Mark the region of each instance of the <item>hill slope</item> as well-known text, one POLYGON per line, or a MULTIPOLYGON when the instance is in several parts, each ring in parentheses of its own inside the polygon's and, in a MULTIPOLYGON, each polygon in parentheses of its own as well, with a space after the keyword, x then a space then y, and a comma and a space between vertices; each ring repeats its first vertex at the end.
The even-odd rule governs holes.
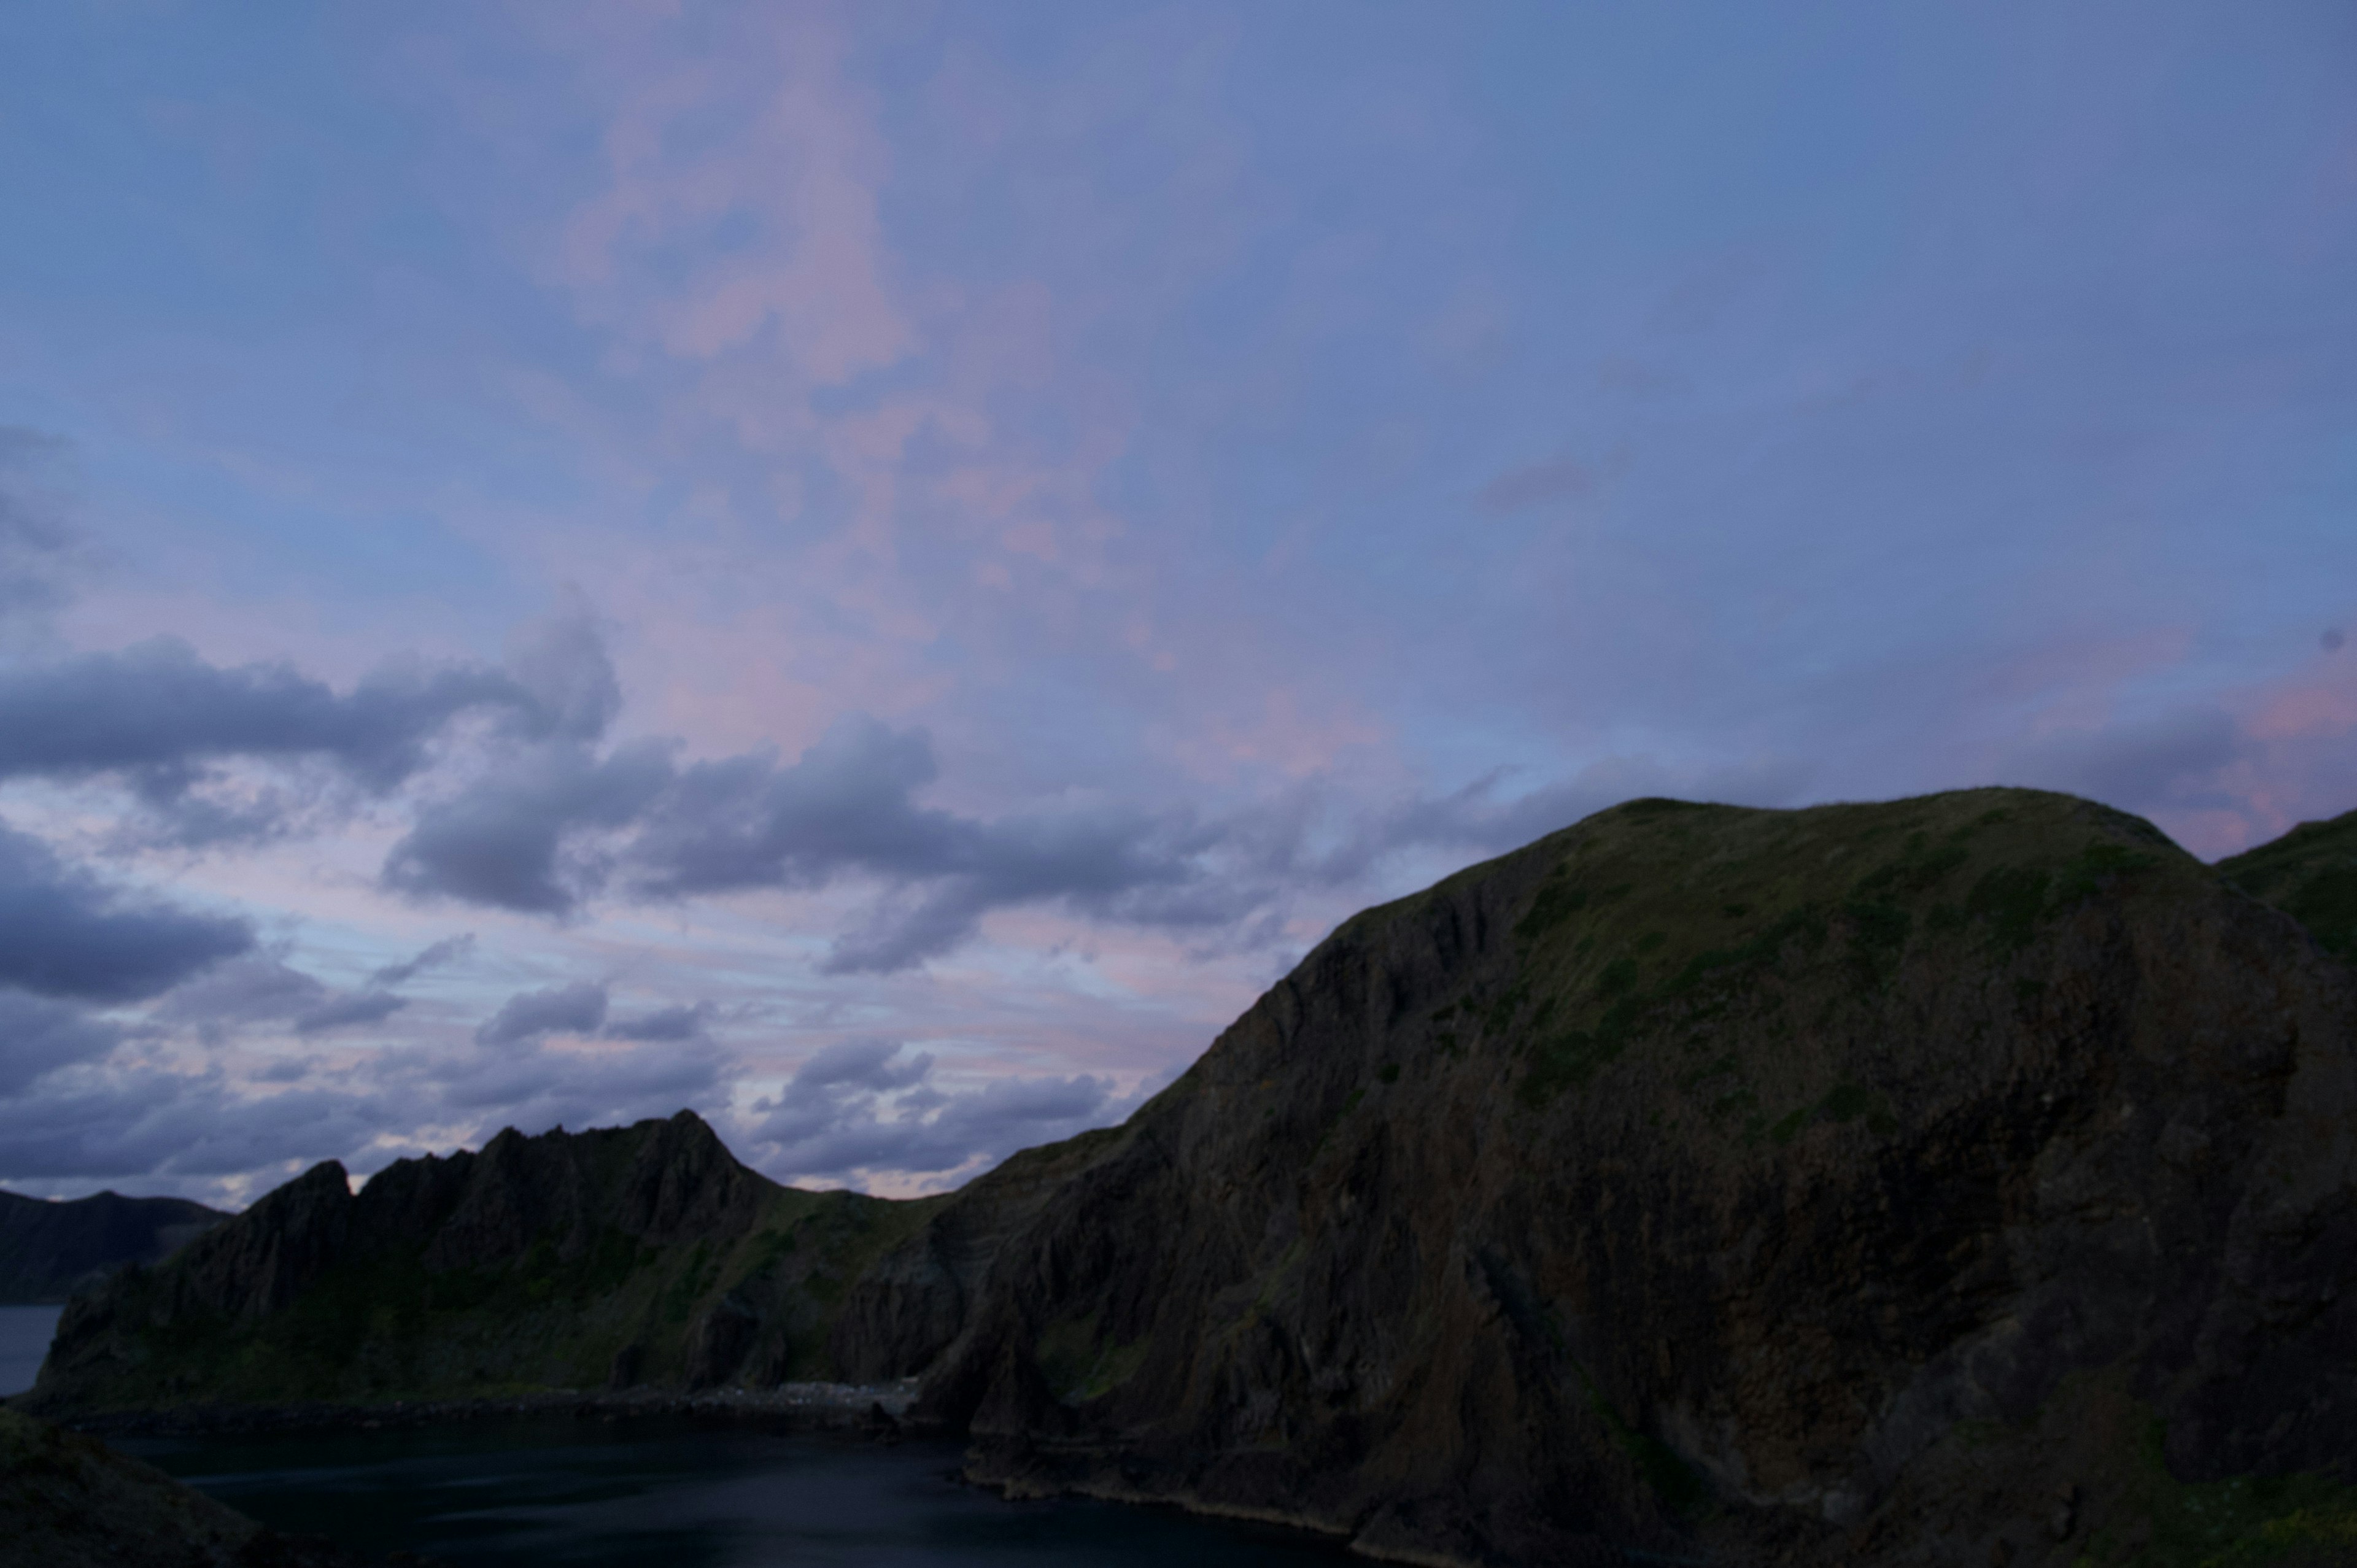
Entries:
POLYGON ((89 1438, 40 1423, 13 1410, 0 1409, 0 1562, 51 1568, 365 1568, 367 1559, 325 1541, 285 1537, 156 1470, 89 1438))
POLYGON ((1949 1563, 2019 1561, 2201 1563, 2228 1549, 2357 1557, 2357 983, 2282 914, 2251 900, 2138 820, 2063 796, 1987 790, 1789 812, 1635 801, 1345 924, 1124 1128, 1032 1156, 1063 1169, 1044 1192, 977 1183, 862 1280, 836 1328, 837 1358, 869 1376, 925 1373, 924 1410, 973 1432, 977 1477, 1286 1518, 1344 1533, 1364 1552, 1417 1562, 1620 1563, 1624 1548, 1684 1561, 1949 1563), (987 1264, 958 1266, 961 1237, 997 1232, 987 1264))
POLYGON ((0 1191, 0 1305, 64 1302, 74 1291, 127 1262, 155 1263, 226 1217, 220 1212, 190 1201, 167 1197, 128 1198, 108 1191, 68 1202, 49 1202, 0 1191))
POLYGON ((2357 961, 2357 810, 2327 821, 2304 823, 2276 841, 2219 863, 2217 870, 2240 888, 2287 911, 2305 924, 2322 946, 2343 960, 2357 961))
POLYGON ((128 1271, 70 1304, 35 1391, 13 1402, 28 1409, 80 1414, 183 1402, 377 1401, 644 1383, 695 1388, 736 1379, 770 1383, 823 1371, 823 1344, 843 1289, 866 1261, 938 1206, 787 1189, 738 1164, 705 1123, 685 1111, 669 1121, 582 1133, 500 1134, 479 1152, 396 1162, 352 1195, 343 1167, 328 1162, 279 1188, 156 1269, 128 1271))
POLYGON ((2131 817, 2061 795, 1980 789, 1884 804, 1773 811, 1636 800, 1344 924, 1127 1124, 1023 1154, 949 1199, 906 1204, 781 1189, 738 1165, 692 1115, 609 1133, 500 1138, 479 1155, 396 1165, 352 1197, 338 1167, 319 1168, 166 1262, 76 1299, 34 1402, 59 1412, 192 1399, 367 1398, 522 1385, 922 1376, 920 1412, 974 1437, 969 1474, 1023 1492, 1069 1488, 1286 1520, 1339 1532, 1369 1555, 1434 1563, 2217 1563, 2357 1560, 2357 974, 2298 924, 2131 817))

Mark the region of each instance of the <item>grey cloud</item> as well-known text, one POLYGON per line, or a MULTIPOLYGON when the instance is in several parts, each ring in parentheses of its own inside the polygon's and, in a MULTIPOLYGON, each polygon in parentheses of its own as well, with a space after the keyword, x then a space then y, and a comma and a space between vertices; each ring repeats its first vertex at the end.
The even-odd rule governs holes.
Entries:
POLYGON ((841 719, 792 766, 780 769, 767 757, 743 757, 693 766, 682 774, 631 847, 634 881, 642 892, 674 895, 769 886, 814 887, 854 867, 890 877, 934 875, 953 867, 972 844, 974 824, 913 804, 911 794, 938 776, 930 744, 921 733, 896 733, 864 714, 841 719))
MULTIPOLYGON (((662 747, 645 743, 600 758, 582 746, 546 745, 425 812, 388 859, 382 879, 396 890, 565 917, 608 886, 642 900, 760 888, 813 889, 849 879, 877 885, 877 897, 836 939, 822 966, 829 972, 891 972, 917 965, 969 940, 994 909, 1054 904, 1085 918, 1175 931, 1263 934, 1294 886, 1340 885, 1365 875, 1385 857, 1418 846, 1510 847, 1616 800, 1660 789, 1672 775, 1650 762, 1609 762, 1516 799, 1500 799, 1496 779, 1322 832, 1308 808, 1281 807, 1209 823, 1184 812, 1153 813, 1083 805, 981 820, 920 805, 916 794, 938 775, 928 738, 856 714, 842 719, 791 766, 757 754, 674 768, 662 747)), ((1701 777, 1711 798, 1754 800, 1797 789, 1795 769, 1771 764, 1701 777)))
POLYGON ((275 1170, 288 1172, 322 1158, 350 1158, 415 1108, 397 1105, 391 1097, 321 1088, 249 1096, 218 1072, 188 1074, 141 1069, 134 1071, 67 1074, 15 1097, 0 1098, 0 1168, 18 1179, 73 1177, 113 1179, 233 1177, 275 1170))
POLYGON ((1589 497, 1627 470, 1631 454, 1626 446, 1613 448, 1599 463, 1590 465, 1567 456, 1511 470, 1491 479, 1477 494, 1476 500, 1485 510, 1504 515, 1556 501, 1589 497))
POLYGON ((382 991, 365 991, 332 996, 294 1016, 293 1028, 297 1035, 308 1036, 342 1028, 375 1025, 409 1004, 405 999, 382 991))
POLYGON ((901 1043, 877 1038, 855 1038, 819 1049, 801 1066, 792 1081, 793 1088, 803 1090, 846 1088, 876 1092, 889 1091, 912 1086, 930 1073, 934 1058, 924 1052, 901 1059, 901 1043))
POLYGON ((477 1040, 483 1045, 500 1045, 532 1040, 551 1033, 595 1034, 605 1020, 608 1004, 607 986, 597 983, 578 982, 565 985, 515 994, 478 1030, 477 1040))
POLYGON ((435 941, 404 962, 382 967, 371 973, 369 983, 372 988, 387 988, 404 983, 427 970, 457 961, 470 953, 477 941, 472 932, 435 941))
POLYGON ((14 631, 27 623, 45 624, 44 614, 64 600, 63 571, 80 541, 77 532, 35 495, 29 476, 64 451, 64 443, 23 427, 0 425, 0 627, 14 631))
POLYGON ((1090 1076, 1001 1079, 968 1091, 945 1091, 927 1081, 934 1064, 931 1055, 899 1056, 900 1047, 887 1041, 856 1040, 828 1047, 812 1058, 749 1133, 753 1143, 770 1151, 762 1164, 792 1177, 841 1179, 888 1172, 927 1176, 1003 1158, 1019 1148, 1054 1140, 1114 1119, 1127 1108, 1114 1102, 1111 1081, 1090 1076))
POLYGON ((621 748, 602 760, 570 742, 535 747, 471 787, 421 811, 412 831, 393 847, 381 875, 385 886, 415 898, 444 897, 528 913, 566 915, 604 885, 608 860, 586 843, 597 832, 625 829, 673 782, 667 748, 651 742, 621 748))
POLYGON ((102 1020, 90 1017, 79 1008, 15 992, 0 991, 0 1097, 14 1094, 51 1070, 102 1057, 121 1041, 121 1031, 102 1020))
MULTIPOLYGON (((285 1058, 266 1065, 242 1084, 219 1069, 190 1073, 93 1060, 114 1043, 112 1032, 77 1036, 62 1016, 42 1060, 76 1068, 41 1079, 16 1071, 19 1090, 0 1090, 0 1170, 13 1181, 137 1182, 144 1188, 232 1198, 323 1158, 337 1158, 360 1170, 415 1149, 411 1130, 432 1125, 457 1143, 478 1144, 504 1124, 536 1133, 555 1125, 612 1125, 726 1100, 720 1085, 731 1059, 706 1042, 580 1052, 550 1048, 530 1039, 491 1047, 386 1052, 361 1069, 285 1058)), ((7 993, 0 993, 0 1028, 16 1017, 7 993)), ((0 1054, 0 1076, 32 1058, 0 1054)))
POLYGON ((277 953, 252 953, 218 965, 173 991, 155 1012, 156 1022, 193 1026, 202 1039, 218 1044, 240 1026, 285 1024, 300 1036, 379 1023, 407 1004, 405 1000, 375 987, 353 993, 339 993, 286 963, 277 953))
POLYGON ((867 918, 839 940, 827 966, 834 971, 897 971, 944 951, 971 936, 984 913, 1010 905, 1060 900, 1099 917, 1171 924, 1199 923, 1234 913, 1211 895, 1202 859, 1220 841, 1188 819, 1083 809, 985 822, 920 806, 912 798, 938 771, 926 736, 856 715, 841 721, 791 767, 753 755, 673 768, 662 746, 643 743, 598 759, 584 747, 549 746, 427 811, 388 858, 384 883, 412 896, 441 896, 529 912, 567 915, 616 875, 637 897, 666 898, 766 886, 810 889, 852 876, 881 881, 887 890, 867 918))
MULTIPOLYGON (((185 644, 167 637, 118 650, 0 666, 0 777, 119 778, 140 810, 115 835, 122 846, 196 849, 282 836, 339 803, 332 787, 339 779, 380 795, 412 779, 434 759, 436 743, 468 714, 490 715, 493 736, 511 745, 578 744, 596 739, 619 709, 621 691, 602 643, 586 613, 570 613, 527 626, 513 638, 506 669, 473 662, 391 661, 340 693, 282 661, 223 667, 209 663, 185 644)), ((0 573, 8 549, 5 517, 0 517, 0 573)))
POLYGON ((1500 513, 1513 512, 1557 499, 1580 498, 1594 492, 1598 483, 1598 474, 1589 466, 1566 458, 1513 470, 1493 478, 1478 492, 1477 499, 1484 510, 1500 513))
POLYGON ((710 1003, 669 1006, 632 1017, 608 1019, 603 1030, 603 1037, 646 1043, 662 1043, 685 1041, 702 1036, 715 1010, 710 1003))
POLYGON ((2131 809, 2147 809, 2160 803, 2223 803, 2222 794, 2213 802, 2205 785, 2246 749, 2246 742, 2236 721, 2221 710, 2198 708, 2102 729, 2059 733, 2011 752, 2005 768, 2007 780, 2080 794, 2131 809))
POLYGON ((399 1053, 378 1069, 384 1086, 434 1108, 434 1118, 443 1125, 475 1125, 477 1139, 508 1124, 532 1133, 559 1124, 576 1127, 611 1125, 726 1100, 721 1082, 733 1059, 708 1041, 695 1040, 630 1048, 582 1050, 551 1047, 535 1037, 452 1051, 399 1053))
POLYGON ((195 1026, 210 1038, 219 1039, 228 1026, 285 1020, 321 1004, 330 996, 328 986, 290 966, 276 953, 252 952, 222 963, 172 991, 153 1015, 158 1022, 195 1026))
POLYGON ((533 700, 533 713, 537 733, 578 741, 591 741, 602 735, 620 709, 622 695, 619 680, 600 636, 586 607, 577 606, 569 612, 525 626, 511 639, 505 661, 507 669, 533 700))
POLYGON ((193 782, 197 764, 223 757, 326 757, 373 789, 391 788, 424 766, 428 741, 459 714, 476 707, 500 706, 537 711, 533 699, 507 674, 483 666, 393 664, 372 672, 344 695, 280 662, 217 668, 178 639, 157 639, 131 648, 0 671, 0 777, 143 770, 145 793, 166 799, 193 782))
POLYGON ((2054 734, 2001 755, 1989 774, 1994 780, 2073 791, 2154 819, 2205 854, 2222 854, 2271 838, 2299 819, 2334 815, 2351 809, 2357 769, 2357 725, 2323 717, 2302 725, 2257 727, 2221 709, 2201 705, 2104 727, 2054 734), (2254 799, 2252 779, 2266 779, 2266 789, 2254 799))
POLYGON ((250 950, 255 940, 242 920, 188 911, 109 886, 60 860, 48 844, 0 825, 0 983, 44 995, 110 1002, 138 1000, 159 993, 215 962, 250 950))

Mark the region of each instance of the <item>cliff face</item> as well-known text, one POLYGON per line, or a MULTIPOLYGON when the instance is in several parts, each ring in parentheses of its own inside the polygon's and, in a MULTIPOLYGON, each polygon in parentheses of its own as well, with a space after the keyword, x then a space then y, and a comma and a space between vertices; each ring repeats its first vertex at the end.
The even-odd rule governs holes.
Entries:
POLYGON ((64 1302, 75 1290, 128 1262, 155 1263, 226 1217, 195 1202, 167 1197, 130 1198, 108 1191, 68 1202, 47 1202, 0 1191, 0 1305, 64 1302))
POLYGON ((39 1411, 78 1413, 195 1401, 382 1400, 544 1388, 771 1382, 824 1371, 824 1343, 844 1286, 867 1260, 936 1207, 784 1188, 738 1164, 699 1118, 687 1112, 629 1128, 526 1138, 510 1130, 476 1153, 396 1162, 353 1194, 339 1165, 320 1165, 155 1268, 128 1270, 70 1304, 35 1391, 15 1402, 39 1411))
POLYGON ((129 1272, 70 1305, 33 1403, 64 1412, 188 1400, 365 1399, 533 1386, 922 1376, 920 1412, 971 1434, 970 1475, 1023 1492, 1069 1488, 1283 1519, 1339 1532, 1367 1554, 1423 1563, 2324 1563, 2357 1557, 2357 972, 2330 951, 2345 818, 2212 870, 2136 820, 2066 796, 1986 790, 1783 813, 1637 800, 1346 923, 1125 1125, 1023 1154, 949 1199, 906 1204, 782 1189, 738 1165, 692 1115, 614 1132, 499 1138, 479 1154, 396 1165, 351 1197, 340 1168, 323 1165, 154 1269, 129 1272))
POLYGON ((2304 823, 2276 842, 2218 863, 2217 870, 2237 887, 2287 911, 2303 923, 2327 950, 2346 961, 2357 961, 2357 810, 2328 821, 2304 823))
POLYGON ((1710 1562, 2212 1561, 2227 1549, 2357 1555, 2357 980, 2285 914, 2252 900, 2138 821, 2063 796, 1989 790, 1784 813, 1635 801, 1345 924, 1124 1128, 1042 1152, 972 1187, 864 1276, 836 1326, 835 1356, 871 1375, 925 1374, 924 1411, 972 1431, 977 1478, 1271 1515, 1336 1530, 1372 1554, 1423 1562, 1620 1563, 1623 1550, 1710 1562))
POLYGON ((129 1458, 88 1437, 59 1430, 8 1409, 0 1409, 0 1563, 53 1568, 364 1568, 366 1559, 325 1541, 282 1536, 145 1465, 129 1458))

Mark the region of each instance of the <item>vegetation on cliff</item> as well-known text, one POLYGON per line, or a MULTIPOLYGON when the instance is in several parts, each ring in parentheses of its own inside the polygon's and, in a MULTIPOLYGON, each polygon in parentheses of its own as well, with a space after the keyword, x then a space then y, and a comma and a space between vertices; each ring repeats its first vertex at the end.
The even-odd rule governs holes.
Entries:
POLYGON ((2303 823, 2278 840, 2219 863, 2217 870, 2238 887, 2288 912, 2302 922, 2327 950, 2345 961, 2357 961, 2357 810, 2325 822, 2303 823))
POLYGON ((653 1383, 690 1389, 744 1380, 763 1385, 824 1373, 824 1347, 845 1287, 868 1261, 938 1206, 785 1188, 738 1164, 701 1120, 688 1112, 625 1129, 497 1137, 480 1152, 397 1162, 353 1194, 341 1166, 322 1164, 158 1268, 129 1270, 70 1305, 28 1407, 85 1413, 179 1402, 381 1402, 653 1383))
POLYGON ((788 1192, 742 1170, 693 1117, 616 1133, 499 1139, 479 1155, 393 1167, 353 1197, 328 1166, 176 1258, 75 1304, 37 1396, 61 1409, 167 1399, 344 1397, 530 1383, 922 1377, 919 1413, 974 1436, 971 1474, 1022 1492, 1067 1488, 1281 1519, 1343 1534, 1365 1553, 1433 1563, 1717 1562, 2217 1563, 2346 1561, 2357 1541, 2357 983, 2334 925, 2351 818, 2209 868, 2138 819, 2062 795, 1988 789, 1786 812, 1636 800, 1345 923, 1128 1123, 1017 1156, 948 1199, 910 1204, 788 1192))
MULTIPOLYGON (((1281 1516, 1348 1534, 1363 1552, 1427 1560, 1609 1562, 1629 1549, 1700 1561, 1949 1563, 2001 1557, 2187 1563, 2346 1552, 2357 1527, 2348 1433, 2357 1430, 2356 984, 2309 934, 2132 817, 2064 796, 1979 789, 1900 802, 1778 812, 1637 800, 1343 925, 1175 1083, 1015 1221, 961 1311, 924 1310, 920 1235, 868 1273, 843 1323, 933 1326, 869 1348, 873 1369, 925 1373, 924 1410, 975 1434, 974 1473, 1023 1490, 1065 1487, 1281 1516)), ((977 1183, 928 1228, 974 1227, 1005 1202, 977 1183)))
POLYGON ((166 1197, 127 1198, 109 1191, 66 1202, 49 1202, 0 1191, 0 1305, 64 1302, 76 1289, 94 1283, 124 1263, 154 1264, 227 1217, 217 1211, 188 1200, 166 1197))

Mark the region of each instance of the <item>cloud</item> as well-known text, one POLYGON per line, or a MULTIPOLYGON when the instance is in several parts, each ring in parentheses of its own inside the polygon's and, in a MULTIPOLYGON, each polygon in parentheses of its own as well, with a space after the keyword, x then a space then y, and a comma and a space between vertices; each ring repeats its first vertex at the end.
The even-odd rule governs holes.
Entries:
POLYGON ((963 1092, 942 1090, 930 1081, 936 1059, 886 1040, 854 1039, 825 1047, 807 1060, 778 1099, 756 1105, 762 1117, 748 1133, 766 1167, 792 1178, 845 1179, 885 1173, 932 1175, 1002 1159, 1017 1149, 1062 1138, 1125 1114, 1130 1101, 1115 1102, 1112 1080, 1095 1076, 1004 1078, 963 1092))
POLYGON ((389 1057, 378 1068, 377 1081, 387 1095, 406 1097, 425 1112, 412 1112, 411 1123, 428 1119, 446 1128, 467 1128, 477 1142, 504 1125, 534 1133, 558 1124, 578 1127, 620 1125, 649 1116, 667 1116, 683 1106, 725 1103, 724 1079, 733 1064, 732 1057, 705 1038, 648 1045, 554 1044, 537 1035, 522 1038, 447 1050, 401 1052, 389 1057))
POLYGON ((408 1004, 407 1000, 382 991, 366 991, 332 996, 295 1016, 292 1025, 296 1035, 307 1036, 339 1029, 378 1024, 408 1004))
POLYGON ((1519 511, 1559 500, 1583 498, 1593 494, 1626 470, 1631 457, 1626 446, 1614 448, 1599 464, 1590 465, 1567 456, 1508 471, 1490 480, 1476 495, 1477 503, 1485 510, 1501 514, 1519 511))
POLYGON ((63 451, 65 444, 40 433, 16 426, 0 425, 0 627, 17 633, 28 625, 43 625, 42 617, 64 600, 63 571, 80 542, 78 533, 33 491, 28 476, 63 451))
POLYGON ((102 1057, 121 1041, 122 1031, 71 1006, 15 992, 0 991, 0 1097, 15 1094, 38 1079, 57 1069, 102 1057))
POLYGON ((153 1014, 158 1023, 191 1026, 207 1043, 219 1044, 239 1027, 284 1024, 296 1035, 306 1036, 382 1022, 408 1004, 406 1000, 374 985, 358 992, 338 992, 288 964, 280 951, 250 953, 222 963, 172 991, 153 1014))
POLYGON ((600 983, 582 982, 514 995, 477 1031, 477 1041, 487 1046, 533 1040, 554 1032, 584 1035, 594 1034, 605 1021, 608 1002, 607 987, 600 983))
POLYGON ((621 691, 593 620, 581 607, 524 625, 511 640, 508 665, 389 660, 341 693, 282 661, 217 667, 180 640, 163 637, 123 650, 0 666, 0 778, 114 779, 127 788, 138 811, 114 832, 116 847, 192 849, 274 839, 305 825, 305 814, 333 800, 325 785, 339 778, 380 797, 407 782, 436 760, 438 743, 468 714, 490 715, 495 738, 510 746, 593 742, 619 711, 621 691))
MULTIPOLYGON (((1450 794, 1367 812, 1339 829, 1292 809, 1254 809, 1222 822, 1078 801, 987 820, 925 806, 918 795, 940 771, 928 736, 856 714, 840 719, 791 766, 760 753, 674 767, 662 745, 642 742, 603 757, 570 743, 540 746, 425 811, 388 858, 382 880, 396 891, 565 917, 602 893, 657 901, 760 888, 811 890, 851 881, 874 886, 877 897, 837 934, 821 967, 827 973, 889 973, 917 966, 971 940, 993 910, 1050 905, 1084 918, 1197 934, 1265 924, 1289 897, 1306 887, 1335 887, 1366 875, 1388 856, 1419 846, 1509 848, 1631 795, 1662 792, 1674 777, 1657 764, 1614 759, 1512 800, 1499 798, 1497 775, 1450 794)), ((1782 799, 1799 785, 1792 768, 1753 765, 1677 778, 1719 799, 1782 799)))
POLYGON ((2115 804, 2146 806, 2200 789, 2244 748, 2244 737, 2235 718, 2221 708, 2186 708, 2145 720, 2092 729, 2058 732, 2011 751, 2008 775, 2040 787, 2060 789, 2115 804))
POLYGON ((425 765, 426 743, 457 715, 478 706, 507 707, 554 722, 511 676, 486 666, 399 663, 382 667, 342 695, 282 662, 217 668, 177 639, 159 638, 117 652, 102 652, 0 671, 0 777, 138 771, 161 796, 192 780, 198 765, 224 757, 325 757, 373 789, 395 786, 425 765))
POLYGON ((221 960, 247 952, 255 943, 251 929, 240 919, 191 912, 109 886, 62 861, 42 842, 0 824, 0 983, 43 995, 103 1002, 135 1001, 156 995, 221 960))
POLYGON ((445 898, 533 914, 568 915, 604 884, 609 860, 592 841, 595 832, 627 828, 670 786, 673 776, 666 746, 650 742, 619 748, 601 760, 577 744, 563 741, 511 759, 469 787, 422 810, 411 832, 391 851, 380 877, 386 887, 414 898, 445 898))
POLYGON ((0 1097, 0 1166, 15 1179, 139 1179, 148 1187, 177 1185, 221 1191, 282 1177, 320 1158, 350 1159, 395 1126, 407 1124, 418 1108, 390 1096, 327 1088, 296 1089, 257 1095, 241 1090, 217 1070, 189 1073, 143 1067, 119 1071, 98 1068, 58 1074, 27 1093, 0 1097))
POLYGON ((525 625, 510 640, 505 661, 507 670, 532 699, 535 732, 575 741, 591 741, 602 735, 621 708, 622 693, 617 674, 587 606, 576 603, 563 613, 525 625))
POLYGON ((688 1040, 702 1037, 716 1009, 708 1003, 669 1006, 633 1017, 608 1019, 602 1032, 605 1038, 648 1043, 664 1043, 688 1040))
POLYGON ((638 743, 602 757, 573 745, 543 746, 426 810, 386 860, 383 883, 412 897, 442 897, 533 913, 569 915, 619 875, 626 893, 640 899, 669 899, 761 887, 812 889, 851 877, 880 882, 886 892, 864 920, 839 939, 826 965, 832 972, 904 970, 966 940, 988 910, 1020 904, 1063 902, 1092 915, 1157 924, 1199 924, 1235 913, 1208 898, 1204 857, 1219 842, 1188 818, 1084 807, 983 821, 919 805, 914 794, 938 774, 928 737, 855 714, 838 721, 791 767, 759 753, 674 768, 660 743, 638 743))
POLYGON ((457 961, 470 953, 477 943, 473 933, 464 933, 431 944, 406 961, 377 969, 370 977, 369 983, 372 988, 387 988, 404 983, 427 970, 457 961))

